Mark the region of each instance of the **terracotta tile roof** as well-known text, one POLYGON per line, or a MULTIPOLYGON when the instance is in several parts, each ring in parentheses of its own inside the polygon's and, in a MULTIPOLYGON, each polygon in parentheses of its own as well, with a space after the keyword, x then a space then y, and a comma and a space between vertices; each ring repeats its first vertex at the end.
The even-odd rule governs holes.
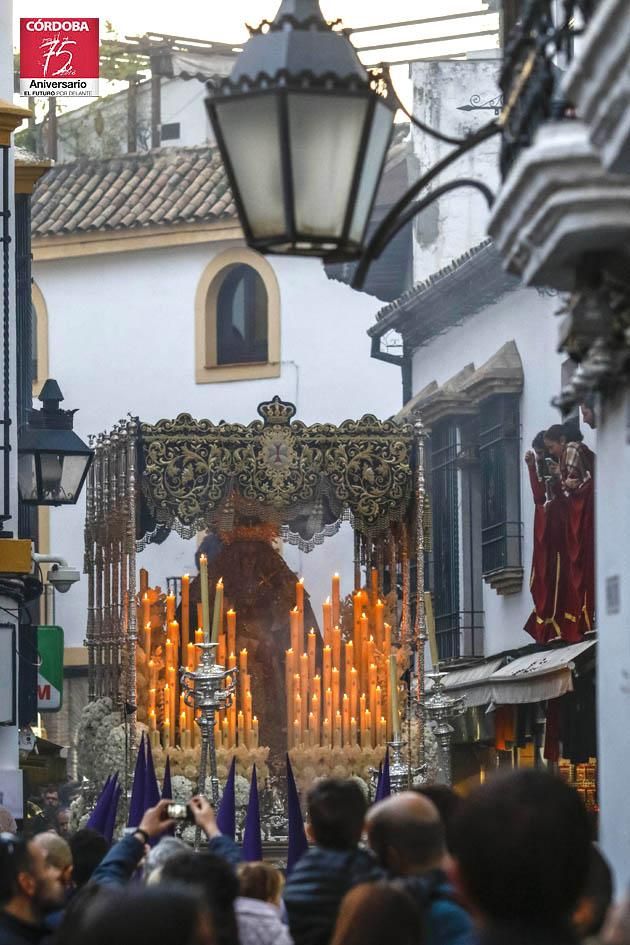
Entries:
POLYGON ((75 162, 55 165, 38 183, 33 196, 32 215, 32 234, 34 238, 100 230, 111 230, 170 224, 211 222, 236 218, 236 210, 217 148, 206 146, 186 148, 166 148, 107 159, 81 159, 75 162))

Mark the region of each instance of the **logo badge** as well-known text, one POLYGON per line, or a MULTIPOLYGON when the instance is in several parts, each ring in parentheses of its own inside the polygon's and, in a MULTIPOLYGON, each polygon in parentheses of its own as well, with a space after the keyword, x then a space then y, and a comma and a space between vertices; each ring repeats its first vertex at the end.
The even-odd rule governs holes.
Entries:
POLYGON ((99 97, 99 18, 39 18, 20 18, 20 96, 25 97, 99 97))

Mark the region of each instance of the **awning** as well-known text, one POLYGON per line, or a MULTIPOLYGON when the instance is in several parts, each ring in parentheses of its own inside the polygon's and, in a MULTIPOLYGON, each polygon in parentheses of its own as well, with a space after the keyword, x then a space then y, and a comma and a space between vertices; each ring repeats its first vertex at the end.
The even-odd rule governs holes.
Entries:
MULTIPOLYGON (((499 669, 505 661, 504 657, 500 657, 463 668, 449 671, 444 682, 444 688, 453 695, 464 695, 466 699, 466 707, 485 705, 492 700, 492 692, 489 681, 495 671, 499 669)), ((427 694, 431 691, 432 685, 427 685, 427 694)))
POLYGON ((573 690, 573 678, 574 660, 596 644, 596 639, 576 644, 533 652, 507 662, 503 656, 472 666, 448 672, 444 685, 446 690, 465 697, 467 708, 491 703, 500 704, 526 704, 557 698, 573 690))
POLYGON ((514 704, 538 702, 557 698, 573 690, 573 678, 574 660, 583 653, 595 645, 595 639, 557 649, 541 651, 517 658, 494 672, 490 680, 493 701, 497 704, 514 704))

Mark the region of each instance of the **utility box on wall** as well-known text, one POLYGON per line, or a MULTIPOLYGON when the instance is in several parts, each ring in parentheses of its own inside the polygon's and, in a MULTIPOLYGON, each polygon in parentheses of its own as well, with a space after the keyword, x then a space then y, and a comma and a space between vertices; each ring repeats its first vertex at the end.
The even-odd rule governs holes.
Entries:
POLYGON ((13 623, 1 622, 0 627, 0 725, 16 725, 16 629, 13 623))

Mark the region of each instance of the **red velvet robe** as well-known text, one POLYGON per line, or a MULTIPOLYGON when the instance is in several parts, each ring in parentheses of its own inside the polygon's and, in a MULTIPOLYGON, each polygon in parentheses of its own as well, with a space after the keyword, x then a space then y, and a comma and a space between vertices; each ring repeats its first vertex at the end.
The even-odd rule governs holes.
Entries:
POLYGON ((578 490, 571 493, 566 501, 567 515, 567 596, 562 624, 562 638, 569 642, 580 642, 585 632, 594 628, 595 594, 594 504, 594 455, 588 447, 581 443, 582 455, 591 477, 584 482, 578 490))
POLYGON ((562 635, 566 598, 566 501, 559 487, 554 487, 554 499, 550 502, 546 502, 545 482, 538 479, 535 464, 528 467, 535 507, 534 518, 534 543, 530 583, 530 588, 535 607, 523 628, 541 645, 562 635))

